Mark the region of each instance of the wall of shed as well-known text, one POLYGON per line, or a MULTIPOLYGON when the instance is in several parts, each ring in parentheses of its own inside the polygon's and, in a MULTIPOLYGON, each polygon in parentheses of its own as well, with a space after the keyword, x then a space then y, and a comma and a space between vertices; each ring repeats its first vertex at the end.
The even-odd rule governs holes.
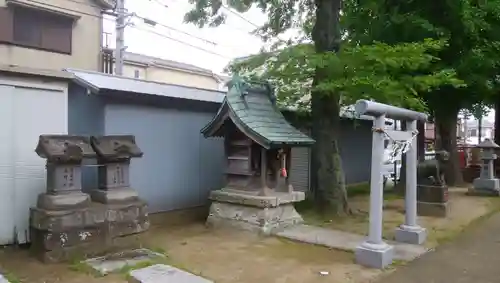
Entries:
POLYGON ((370 178, 372 143, 372 121, 361 120, 343 119, 341 122, 341 127, 340 150, 347 184, 351 184, 363 182, 368 182, 370 178))
MULTIPOLYGON (((148 204, 150 212, 160 212, 199 206, 207 203, 209 191, 221 188, 223 184, 224 156, 223 139, 205 139, 199 131, 212 119, 218 108, 217 104, 205 102, 189 102, 185 100, 172 100, 165 97, 147 95, 128 95, 124 93, 109 93, 87 95, 86 89, 76 86, 72 86, 69 97, 69 134, 91 135, 133 134, 138 145, 145 154, 142 158, 131 159, 130 178, 131 185, 148 204)), ((88 166, 83 172, 82 180, 85 190, 97 187, 97 168, 88 166)))
MULTIPOLYGON (((104 114, 105 102, 103 98, 94 94, 89 94, 86 89, 74 84, 70 84, 68 95, 68 134, 73 135, 80 135, 87 136, 104 134, 104 114)), ((97 167, 82 167, 82 189, 87 192, 97 187, 98 180, 97 177, 97 167)), ((97 164, 93 158, 92 160, 85 160, 84 164, 89 165, 97 164)))
POLYGON ((169 108, 163 108, 119 102, 106 104, 105 111, 105 134, 132 134, 136 136, 136 141, 145 154, 141 159, 132 159, 130 175, 132 187, 138 191, 141 197, 147 201, 151 212, 167 211, 203 205, 207 203, 209 192, 214 189, 220 189, 223 185, 224 156, 223 139, 206 139, 200 134, 200 130, 210 121, 215 114, 215 108, 213 112, 200 112, 187 109, 169 108))
MULTIPOLYGON (((341 118, 340 149, 346 181, 347 185, 369 181, 371 164, 372 121, 366 120, 341 118)), ((309 191, 310 181, 311 157, 310 150, 303 148, 297 148, 292 151, 291 170, 290 175, 290 179, 296 190, 309 191)), ((307 116, 298 116, 291 112, 285 112, 284 115, 292 124, 309 134, 311 125, 307 116)))

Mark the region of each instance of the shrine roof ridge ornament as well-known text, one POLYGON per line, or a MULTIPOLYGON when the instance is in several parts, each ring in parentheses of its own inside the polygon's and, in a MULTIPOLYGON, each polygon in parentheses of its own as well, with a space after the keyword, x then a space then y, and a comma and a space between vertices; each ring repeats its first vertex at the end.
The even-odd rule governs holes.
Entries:
POLYGON ((388 118, 399 120, 413 120, 426 122, 428 119, 428 115, 424 113, 406 109, 390 105, 367 100, 358 100, 355 105, 355 110, 357 114, 362 115, 368 115, 377 117, 384 115, 388 118))
POLYGON ((202 134, 206 137, 219 136, 223 135, 220 130, 223 126, 225 120, 230 119, 241 132, 251 139, 265 148, 280 147, 284 145, 295 146, 311 146, 315 141, 311 138, 294 127, 287 121, 276 105, 276 97, 274 93, 274 89, 270 83, 266 82, 247 81, 238 76, 234 76, 228 84, 228 92, 217 113, 210 123, 201 130, 202 134))

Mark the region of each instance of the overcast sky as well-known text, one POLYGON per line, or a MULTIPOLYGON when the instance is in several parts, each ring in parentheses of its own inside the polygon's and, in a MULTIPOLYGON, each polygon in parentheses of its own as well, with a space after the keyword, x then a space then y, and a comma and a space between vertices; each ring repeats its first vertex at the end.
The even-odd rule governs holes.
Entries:
MULTIPOLYGON (((221 73, 223 69, 232 58, 258 53, 263 44, 260 39, 249 33, 256 27, 250 23, 261 25, 265 20, 265 16, 259 10, 253 10, 242 15, 244 19, 225 10, 224 11, 228 16, 226 23, 216 28, 208 28, 200 29, 193 25, 183 23, 184 14, 191 8, 187 0, 125 0, 128 12, 135 12, 138 16, 148 18, 157 22, 156 26, 147 25, 141 19, 135 18, 131 21, 131 26, 126 28, 125 39, 127 51, 145 54, 152 56, 188 63, 209 69, 217 73, 221 73)), ((110 47, 114 47, 114 32, 115 26, 112 18, 104 21, 104 32, 112 35, 105 39, 110 47)))

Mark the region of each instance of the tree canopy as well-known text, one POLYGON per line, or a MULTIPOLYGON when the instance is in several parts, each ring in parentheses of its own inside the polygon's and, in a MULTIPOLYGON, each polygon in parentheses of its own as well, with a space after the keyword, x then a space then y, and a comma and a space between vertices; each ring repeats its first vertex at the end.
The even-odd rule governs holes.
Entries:
POLYGON ((267 15, 267 22, 253 32, 272 43, 270 48, 257 55, 234 62, 228 69, 241 75, 270 80, 277 86, 279 102, 284 105, 310 110, 313 118, 313 137, 318 142, 313 149, 313 185, 328 205, 343 202, 342 208, 346 210, 345 186, 338 146, 339 118, 340 105, 352 103, 361 97, 429 112, 435 117, 438 131, 438 147, 450 151, 453 161, 447 171, 447 178, 452 184, 458 181, 458 158, 456 154, 456 125, 458 110, 490 100, 498 94, 499 84, 497 72, 500 61, 499 48, 500 0, 481 1, 473 0, 448 0, 442 1, 420 0, 370 0, 366 1, 348 0, 229 0, 226 4, 219 0, 188 0, 194 7, 184 19, 199 26, 217 26, 223 23, 229 8, 244 13, 252 7, 257 7, 267 15), (280 35, 289 30, 295 30, 297 34, 292 40, 280 40, 280 35))

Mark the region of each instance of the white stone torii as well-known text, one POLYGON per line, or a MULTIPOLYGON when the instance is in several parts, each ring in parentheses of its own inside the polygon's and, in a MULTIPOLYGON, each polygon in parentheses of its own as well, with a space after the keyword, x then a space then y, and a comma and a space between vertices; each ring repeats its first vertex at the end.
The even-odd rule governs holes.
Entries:
POLYGON ((358 100, 355 106, 355 110, 358 115, 369 115, 375 118, 373 125, 372 154, 370 192, 369 231, 368 238, 358 246, 355 252, 356 262, 362 265, 377 268, 383 268, 392 263, 393 257, 393 247, 382 240, 383 214, 383 178, 382 173, 384 146, 384 140, 388 136, 397 141, 411 141, 411 146, 406 153, 406 184, 405 207, 405 223, 396 228, 395 241, 413 244, 422 244, 425 240, 427 233, 425 228, 420 227, 417 223, 417 159, 416 140, 414 136, 417 132, 417 121, 427 121, 428 116, 426 114, 389 105, 366 100, 358 100), (406 131, 384 130, 386 118, 406 121, 406 131))

